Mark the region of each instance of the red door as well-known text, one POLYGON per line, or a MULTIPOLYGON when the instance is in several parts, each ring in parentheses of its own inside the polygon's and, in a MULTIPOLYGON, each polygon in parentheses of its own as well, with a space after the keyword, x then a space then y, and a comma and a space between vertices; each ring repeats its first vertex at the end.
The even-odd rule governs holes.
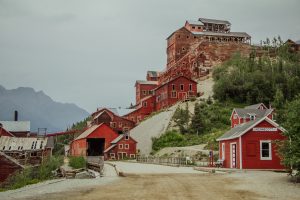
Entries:
POLYGON ((186 98, 186 93, 184 92, 178 92, 178 98, 181 100, 185 100, 186 98))
POLYGON ((236 144, 231 144, 231 168, 236 168, 236 159, 237 161, 236 156, 236 144))

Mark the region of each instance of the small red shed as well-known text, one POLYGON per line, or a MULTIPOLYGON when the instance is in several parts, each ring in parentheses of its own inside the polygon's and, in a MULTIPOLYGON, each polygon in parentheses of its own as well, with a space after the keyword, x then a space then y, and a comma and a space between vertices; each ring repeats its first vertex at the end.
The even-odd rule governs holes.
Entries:
POLYGON ((132 159, 136 158, 136 146, 137 142, 127 133, 121 135, 111 142, 111 146, 109 148, 104 151, 105 155, 105 159, 116 159, 118 160, 126 158, 132 158, 132 159))
POLYGON ((277 147, 275 141, 278 140, 285 140, 286 138, 281 134, 286 130, 272 120, 273 109, 267 109, 266 106, 255 108, 247 107, 243 109, 234 109, 231 119, 233 125, 231 129, 218 139, 219 143, 219 159, 223 161, 223 167, 227 168, 250 169, 284 169, 280 159, 277 153, 277 147))

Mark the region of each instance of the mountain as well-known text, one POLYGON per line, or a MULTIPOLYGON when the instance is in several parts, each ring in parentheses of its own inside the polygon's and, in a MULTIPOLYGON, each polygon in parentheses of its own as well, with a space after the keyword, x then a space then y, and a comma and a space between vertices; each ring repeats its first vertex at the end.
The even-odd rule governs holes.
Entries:
POLYGON ((74 104, 70 103, 60 103, 54 101, 42 91, 36 92, 33 88, 25 87, 20 87, 16 89, 8 90, 0 85, 0 121, 10 120, 14 120, 14 111, 17 110, 19 115, 19 120, 25 120, 31 122, 31 131, 36 132, 38 128, 47 128, 47 132, 62 131, 69 127, 74 123, 80 121, 89 116, 88 112, 74 104))

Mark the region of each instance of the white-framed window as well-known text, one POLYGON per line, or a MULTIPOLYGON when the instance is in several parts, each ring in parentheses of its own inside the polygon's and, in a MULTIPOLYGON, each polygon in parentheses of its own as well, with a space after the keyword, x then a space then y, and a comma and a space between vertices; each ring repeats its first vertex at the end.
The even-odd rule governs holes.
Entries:
POLYGON ((129 149, 129 144, 125 144, 125 149, 129 149))
POLYGON ((142 93, 143 95, 147 95, 147 91, 145 90, 143 90, 142 93))
POLYGON ((269 140, 261 140, 260 143, 260 159, 263 160, 272 160, 272 148, 271 141, 269 140))
POLYGON ((147 107, 147 102, 143 102, 143 107, 147 107))
POLYGON ((251 121, 255 120, 255 115, 250 115, 250 120, 253 120, 251 121))
POLYGON ((123 149, 123 144, 119 144, 119 149, 123 149))
POLYGON ((110 157, 111 159, 115 159, 115 153, 110 153, 110 157))
POLYGON ((135 154, 130 154, 130 158, 135 158, 135 154))
POLYGON ((175 84, 172 84, 172 89, 174 92, 175 88, 175 84))
POLYGON ((116 128, 116 122, 111 122, 111 126, 112 128, 116 128))
POLYGON ((222 143, 222 158, 220 159, 225 160, 225 143, 222 143))
POLYGON ((236 114, 234 114, 233 119, 237 119, 238 117, 238 115, 236 114))
POLYGON ((126 135, 125 138, 125 140, 129 140, 129 135, 126 135))
POLYGON ((177 92, 176 91, 172 91, 171 94, 171 98, 177 98, 177 92))

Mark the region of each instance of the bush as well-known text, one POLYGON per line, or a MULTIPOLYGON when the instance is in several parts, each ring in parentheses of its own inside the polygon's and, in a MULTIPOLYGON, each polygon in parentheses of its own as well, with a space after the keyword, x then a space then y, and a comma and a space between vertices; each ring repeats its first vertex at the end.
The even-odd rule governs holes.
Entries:
POLYGON ((86 166, 86 159, 85 161, 84 157, 80 156, 81 157, 69 157, 69 166, 71 166, 73 168, 77 169, 81 168, 85 168, 86 166))
POLYGON ((30 167, 26 168, 22 171, 16 173, 8 179, 8 180, 5 185, 2 189, 3 190, 15 189, 23 187, 27 185, 38 183, 38 182, 46 180, 53 178, 52 171, 58 168, 63 162, 63 158, 60 156, 52 156, 52 157, 44 161, 40 166, 36 167, 30 167))

